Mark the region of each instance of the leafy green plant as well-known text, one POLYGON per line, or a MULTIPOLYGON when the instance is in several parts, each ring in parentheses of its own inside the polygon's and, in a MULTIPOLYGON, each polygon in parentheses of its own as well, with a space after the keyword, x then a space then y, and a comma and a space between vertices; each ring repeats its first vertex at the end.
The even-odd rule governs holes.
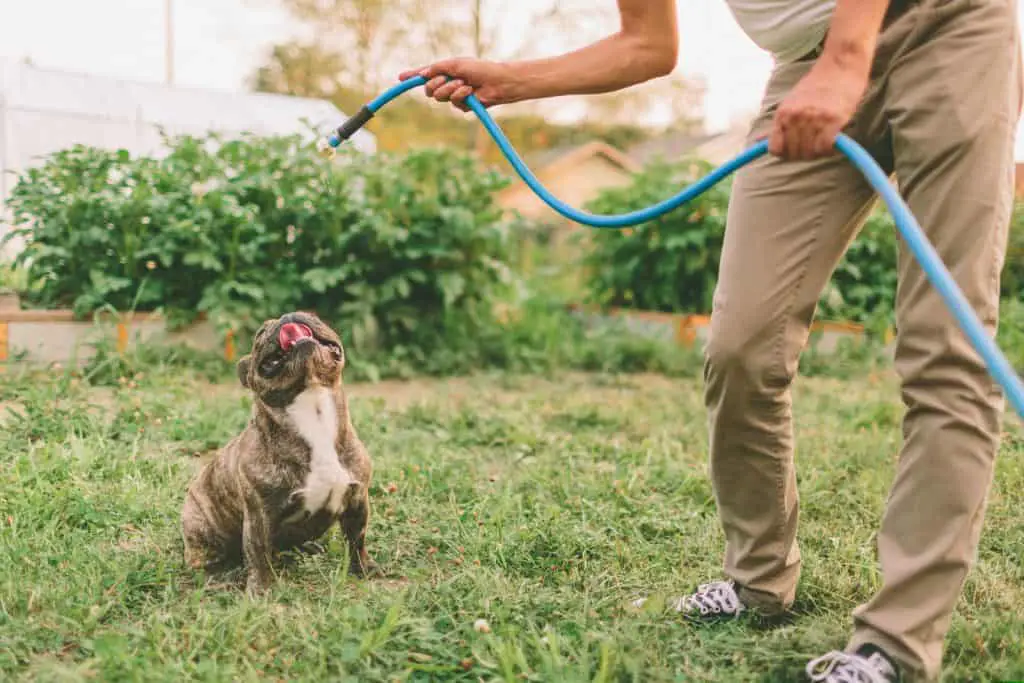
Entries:
POLYGON ((888 322, 894 307, 897 278, 898 232, 894 220, 884 204, 878 203, 838 264, 828 285, 819 302, 817 315, 822 318, 853 321, 859 323, 888 322))
MULTIPOLYGON (((725 221, 731 184, 723 181, 693 201, 653 221, 625 230, 594 231, 587 237, 593 245, 583 262, 589 270, 587 283, 591 300, 604 305, 655 311, 710 314, 725 229, 725 221)), ((895 224, 884 205, 878 204, 844 256, 819 301, 818 317, 853 321, 883 327, 889 324, 895 294, 898 239, 895 224)), ((708 163, 688 160, 671 164, 656 161, 636 175, 628 186, 603 191, 587 208, 596 213, 620 213, 639 209, 660 201, 714 170, 708 163)))
MULTIPOLYGON (((583 260, 592 301, 602 305, 668 312, 706 313, 710 311, 724 231, 730 183, 726 179, 691 202, 652 221, 621 230, 597 230, 586 236, 592 244, 583 260)), ((584 208, 599 214, 621 213, 643 208, 662 200, 712 171, 712 165, 698 160, 687 160, 675 163, 655 161, 638 173, 629 185, 604 190, 584 208)))
POLYGON ((24 271, 19 268, 15 268, 12 264, 6 263, 0 263, 0 292, 9 291, 11 292, 20 293, 26 289, 26 284, 27 280, 24 271))
POLYGON ((205 313, 222 329, 230 328, 245 336, 264 319, 295 309, 314 310, 343 330, 347 342, 368 349, 410 349, 421 357, 431 352, 422 345, 454 316, 485 326, 495 293, 512 281, 506 223, 492 196, 508 179, 478 166, 469 156, 439 149, 369 156, 346 150, 334 161, 323 160, 301 136, 259 137, 248 135, 225 141, 216 136, 165 138, 170 153, 159 159, 78 146, 59 152, 22 175, 8 202, 27 247, 15 259, 28 279, 27 304, 40 308, 71 307, 81 316, 104 308, 166 311, 174 321, 189 321, 205 313))
POLYGON ((1024 297, 1006 297, 1001 301, 1000 321, 996 341, 1012 366, 1024 376, 1024 297))
MULTIPOLYGON (((897 282, 897 264, 900 236, 891 214, 883 203, 878 203, 837 268, 819 306, 819 316, 856 321, 876 327, 890 323, 893 315, 897 282)), ((1024 301, 1024 202, 1017 202, 1013 213, 1007 253, 1002 273, 1001 296, 1012 301, 1024 301)))
POLYGON ((1024 301, 1024 201, 1017 201, 1015 205, 1010 228, 1007 254, 1002 272, 1001 291, 1003 297, 1024 301))

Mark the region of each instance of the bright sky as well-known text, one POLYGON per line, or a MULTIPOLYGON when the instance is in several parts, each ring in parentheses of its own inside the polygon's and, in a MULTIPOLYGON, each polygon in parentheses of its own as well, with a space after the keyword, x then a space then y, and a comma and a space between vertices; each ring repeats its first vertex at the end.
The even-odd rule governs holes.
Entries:
MULTIPOLYGON (((0 0, 0 56, 18 58, 30 57, 39 66, 117 76, 135 80, 160 81, 164 78, 164 0, 0 0)), ((240 90, 247 74, 256 66, 266 45, 290 32, 286 18, 276 9, 274 0, 174 0, 176 45, 175 60, 176 82, 182 85, 240 90)), ((707 83, 706 110, 708 126, 714 130, 727 126, 730 120, 756 108, 771 62, 738 28, 723 0, 680 0, 681 53, 679 71, 702 76, 707 83)), ((1017 159, 1024 159, 1024 125, 1020 127, 1016 149, 1017 159)), ((1018 16, 1024 22, 1024 2, 1018 16)))

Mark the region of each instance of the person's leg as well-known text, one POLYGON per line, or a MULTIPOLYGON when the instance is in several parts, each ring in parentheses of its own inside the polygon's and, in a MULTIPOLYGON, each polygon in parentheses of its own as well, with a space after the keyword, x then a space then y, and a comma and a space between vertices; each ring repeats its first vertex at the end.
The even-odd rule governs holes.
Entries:
MULTIPOLYGON (((1001 391, 912 254, 902 249, 899 264, 896 364, 906 408, 903 448, 878 539, 883 586, 873 598, 854 612, 855 630, 849 649, 873 642, 929 680, 938 676, 951 614, 975 557, 998 445, 1003 401, 1001 391)), ((907 48, 887 78, 886 110, 893 133, 896 175, 909 207, 987 329, 995 332, 998 316, 1000 280, 1013 200, 1014 138, 1021 107, 1021 65, 1015 0, 949 0, 926 3, 907 48)))
MULTIPOLYGON (((798 500, 794 469, 790 385, 797 371, 798 358, 807 341, 816 304, 835 267, 871 209, 874 194, 857 170, 839 154, 811 162, 787 162, 767 155, 737 173, 732 191, 704 368, 706 406, 709 410, 710 472, 726 543, 723 573, 731 582, 706 585, 677 604, 680 610, 714 612, 723 600, 736 602, 729 592, 736 587, 740 603, 768 615, 786 610, 793 602, 799 571, 800 555, 796 539, 798 500)), ((768 135, 776 106, 813 64, 806 62, 782 66, 769 81, 762 111, 752 129, 751 140, 768 135)), ((872 120, 877 90, 873 85, 857 118, 846 131, 887 163, 878 124, 872 120)))

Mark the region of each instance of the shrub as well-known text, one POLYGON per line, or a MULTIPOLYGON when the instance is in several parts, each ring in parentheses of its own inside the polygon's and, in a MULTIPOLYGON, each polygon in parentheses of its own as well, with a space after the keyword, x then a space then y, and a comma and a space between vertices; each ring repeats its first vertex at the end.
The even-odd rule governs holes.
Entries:
MULTIPOLYGON (((728 178, 689 203, 651 222, 622 230, 598 230, 591 237, 593 248, 583 261, 590 271, 588 281, 590 299, 604 305, 668 312, 710 314, 722 246, 731 183, 728 178)), ((863 229, 842 260, 820 300, 818 316, 866 323, 877 316, 887 317, 892 308, 896 273, 896 228, 885 207, 880 205, 870 216, 863 229)), ((699 160, 670 164, 655 162, 636 175, 628 186, 604 191, 586 207, 595 213, 610 214, 636 210, 661 201, 708 174, 714 167, 699 160)))
POLYGON ((37 307, 70 307, 82 315, 108 306, 121 310, 163 310, 181 322, 205 313, 221 327, 249 333, 264 319, 295 309, 315 310, 345 330, 346 342, 369 348, 414 348, 437 335, 453 316, 486 324, 494 294, 510 281, 506 225, 491 196, 507 179, 477 166, 469 157, 442 150, 419 150, 404 155, 380 154, 369 156, 345 149, 334 162, 325 161, 300 137, 184 138, 166 139, 170 153, 159 159, 78 146, 55 154, 20 177, 8 204, 28 243, 15 262, 24 267, 28 282, 27 303, 37 307))
MULTIPOLYGON (((724 235, 730 184, 727 179, 691 202, 651 222, 620 230, 590 230, 585 237, 593 244, 583 261, 586 268, 589 300, 604 305, 665 312, 709 314, 724 235)), ((838 265, 819 301, 817 317, 863 323, 871 328, 891 325, 896 291, 899 233, 885 204, 878 202, 838 265)), ((598 214, 613 214, 636 210, 663 200, 712 171, 710 164, 687 161, 674 164, 654 163, 635 175, 630 185, 602 191, 586 208, 598 214)), ((1017 205, 1003 280, 1003 296, 1024 297, 1024 205, 1017 205)))
MULTIPOLYGON (((819 315, 861 322, 869 322, 881 318, 888 322, 894 310, 897 281, 897 262, 900 237, 894 221, 886 206, 879 202, 836 270, 819 306, 819 315)), ((1010 229, 1008 249, 1002 276, 1001 294, 1003 298, 1024 301, 1024 202, 1016 202, 1010 229)))
POLYGON ((1001 302, 1000 321, 996 341, 1011 365, 1024 377, 1024 297, 1005 297, 1001 302))
MULTIPOLYGON (((729 191, 729 179, 725 179, 689 203, 654 220, 621 230, 596 229, 587 235, 592 244, 583 260, 591 300, 602 305, 666 312, 707 313, 710 309, 721 251, 729 191)), ((584 208, 598 214, 616 214, 640 209, 665 199, 713 170, 709 164, 695 160, 673 163, 653 162, 636 175, 628 186, 604 190, 584 208)))
POLYGON ((1007 254, 1002 275, 1002 297, 1024 301, 1024 201, 1017 201, 1015 205, 1010 230, 1007 254))
POLYGON ((892 217, 884 203, 878 202, 868 217, 863 227, 842 258, 819 301, 817 316, 827 319, 852 321, 860 323, 875 323, 889 324, 894 308, 897 278, 898 230, 892 217))

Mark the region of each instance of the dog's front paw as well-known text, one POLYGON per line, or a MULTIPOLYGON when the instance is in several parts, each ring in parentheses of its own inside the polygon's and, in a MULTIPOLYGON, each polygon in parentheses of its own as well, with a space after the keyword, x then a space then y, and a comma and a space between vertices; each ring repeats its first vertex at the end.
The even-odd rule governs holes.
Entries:
POLYGON ((350 562, 349 573, 358 578, 380 578, 384 576, 384 572, 376 562, 367 555, 365 555, 361 558, 350 562))

